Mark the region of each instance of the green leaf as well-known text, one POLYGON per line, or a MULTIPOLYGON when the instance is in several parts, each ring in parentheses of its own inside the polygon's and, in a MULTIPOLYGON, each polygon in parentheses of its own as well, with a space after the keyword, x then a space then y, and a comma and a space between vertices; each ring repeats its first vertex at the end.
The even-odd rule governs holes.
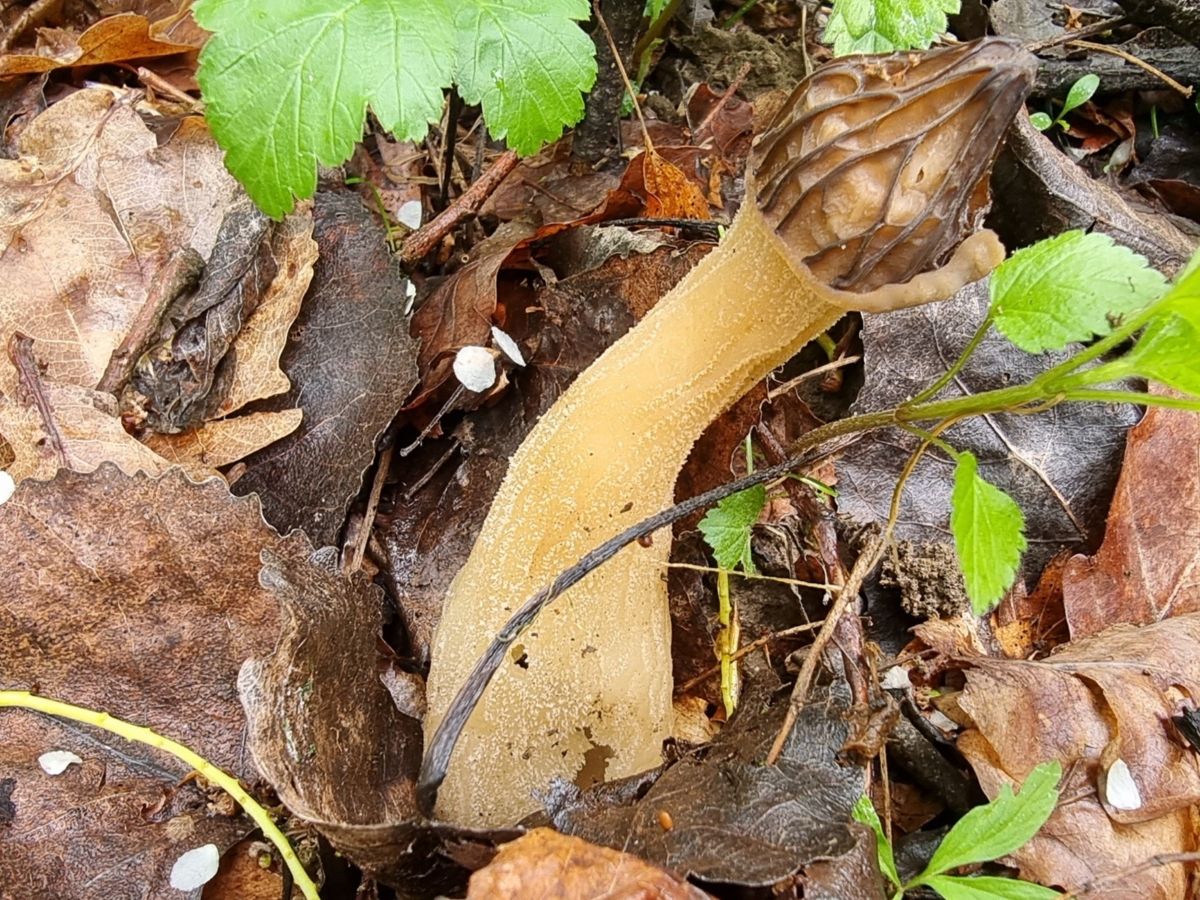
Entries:
POLYGON ((1200 397, 1200 268, 1194 268, 1155 306, 1155 314, 1132 349, 1114 364, 1121 372, 1147 378, 1200 397))
POLYGON ((1015 851, 1031 839, 1054 811, 1058 798, 1057 784, 1061 776, 1061 767, 1056 760, 1038 765, 1030 772, 1018 794, 1014 795, 1009 785, 1004 785, 995 799, 985 805, 972 809, 955 824, 940 844, 919 880, 965 865, 992 860, 1015 851))
POLYGON ((455 79, 462 99, 469 104, 482 104, 484 118, 493 137, 507 140, 508 146, 524 155, 535 153, 543 143, 558 138, 564 126, 582 119, 584 103, 581 93, 590 89, 595 79, 594 45, 574 21, 587 19, 591 9, 585 0, 441 0, 454 17, 458 43, 455 79))
POLYGON ((835 56, 857 53, 880 53, 929 47, 933 40, 948 29, 947 13, 958 13, 961 0, 835 0, 822 40, 833 45, 835 56))
POLYGON ((1096 91, 1100 82, 1100 77, 1092 72, 1081 77, 1073 83, 1064 102, 1064 106, 1061 115, 1064 116, 1090 99, 1096 91))
POLYGON ((715 559, 722 568, 733 570, 740 564, 746 573, 756 572, 751 556, 750 540, 752 527, 759 517, 766 503, 766 488, 760 485, 736 493, 720 501, 717 506, 709 511, 699 523, 698 527, 713 553, 715 559))
POLYGON ((1037 112, 1030 115, 1030 122, 1037 130, 1042 131, 1049 129, 1052 125, 1053 121, 1047 113, 1041 112, 1037 112))
POLYGON ((869 797, 864 795, 859 798, 852 810, 852 816, 858 822, 870 828, 875 833, 879 866, 884 875, 898 888, 902 883, 895 863, 892 845, 885 834, 875 809, 869 797))
POLYGON ((1071 230, 1017 251, 996 269, 990 278, 991 312, 997 328, 1017 346, 1030 353, 1063 348, 1071 341, 1084 341, 1111 332, 1114 320, 1144 307, 1162 295, 1166 284, 1162 275, 1147 264, 1146 260, 1102 234, 1071 230))
POLYGON ((931 887, 947 900, 1037 900, 1049 900, 1063 896, 1060 892, 1040 885, 1016 879, 986 876, 978 877, 966 877, 938 875, 920 879, 920 883, 931 887))
POLYGON ((968 595, 976 613, 982 615, 992 608, 1012 584, 1026 541, 1024 535, 1024 518, 1018 505, 1006 494, 980 477, 976 458, 971 452, 963 452, 958 457, 952 494, 951 527, 968 595))
POLYGON ((652 22, 656 21, 670 4, 671 0, 646 0, 644 11, 644 15, 652 22))
POLYGON ((367 107, 399 140, 420 140, 442 111, 444 89, 456 82, 467 103, 481 103, 490 132, 520 152, 529 154, 583 114, 581 91, 589 89, 596 75, 592 43, 574 21, 589 16, 588 0, 330 0, 197 0, 192 9, 198 22, 213 33, 202 53, 198 73, 211 129, 226 153, 226 164, 264 211, 277 218, 315 190, 317 164, 336 165, 349 157, 362 133, 367 107))

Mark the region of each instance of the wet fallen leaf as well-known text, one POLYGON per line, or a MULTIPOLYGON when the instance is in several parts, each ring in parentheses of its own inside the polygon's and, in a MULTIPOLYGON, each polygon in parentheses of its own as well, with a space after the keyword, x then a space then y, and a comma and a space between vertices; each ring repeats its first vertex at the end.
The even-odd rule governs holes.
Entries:
POLYGON ((489 865, 472 875, 467 896, 469 900, 517 900, 528 897, 563 898, 604 897, 613 900, 700 900, 711 896, 668 872, 650 865, 630 854, 590 844, 583 840, 545 828, 537 828, 517 840, 501 847, 496 857, 489 865))
POLYGON ((1070 560, 1063 575, 1063 598, 1073 638, 1085 637, 1118 623, 1145 624, 1188 613, 1200 612, 1200 486, 1200 416, 1184 411, 1151 409, 1141 423, 1129 432, 1124 463, 1110 510, 1104 543, 1094 558, 1078 555, 1070 560))
POLYGON ((848 688, 837 682, 831 688, 815 687, 774 767, 762 762, 778 731, 787 702, 785 697, 744 694, 737 714, 703 754, 688 755, 669 768, 640 798, 625 806, 592 805, 572 786, 560 785, 559 796, 551 799, 551 820, 560 831, 632 853, 654 864, 706 880, 748 886, 771 885, 814 861, 836 859, 854 851, 859 838, 851 828, 850 810, 864 786, 862 771, 855 766, 841 767, 834 759, 847 735, 848 688), (666 812, 672 827, 664 828, 659 814, 666 812))
MULTIPOLYGON (((4 345, 17 329, 34 338, 34 353, 44 364, 47 381, 94 388, 146 300, 154 280, 173 252, 189 246, 206 259, 211 252, 223 214, 240 189, 223 168, 221 153, 199 118, 186 119, 162 147, 125 96, 97 88, 78 91, 50 107, 27 127, 18 141, 19 160, 0 160, 0 338, 4 345)), ((8 360, 0 360, 0 391, 11 396, 17 378, 8 360)))
POLYGON ((1195 850, 1198 831, 1192 808, 1200 799, 1200 761, 1188 745, 1175 737, 1168 720, 1177 713, 1182 700, 1200 692, 1200 615, 1190 614, 1140 628, 1120 626, 1071 644, 1039 661, 966 659, 966 686, 956 702, 973 727, 957 741, 989 796, 994 796, 1002 784, 1020 783, 1038 762, 1056 759, 1064 766, 1063 802, 1040 832, 1013 856, 1024 878, 1075 889, 1093 880, 1124 873, 1106 889, 1087 896, 1172 898, 1186 896, 1187 875, 1181 866, 1160 866, 1137 872, 1126 872, 1156 854, 1195 850), (1101 799, 1104 775, 1119 760, 1125 762, 1142 800, 1137 809, 1121 809, 1101 799))
POLYGON ((200 478, 213 474, 212 470, 234 463, 294 432, 300 425, 303 418, 303 410, 294 409, 275 412, 251 413, 241 416, 209 422, 199 427, 177 435, 149 433, 143 438, 144 445, 169 463, 183 466, 193 477, 200 478))
POLYGON ((407 283, 386 246, 383 232, 356 196, 322 193, 314 200, 315 238, 320 249, 310 288, 283 355, 282 366, 293 384, 288 392, 260 403, 257 410, 268 411, 302 408, 305 419, 298 430, 247 459, 248 471, 234 486, 239 495, 255 491, 262 496, 265 516, 282 530, 303 527, 317 546, 335 544, 348 506, 359 491, 364 474, 374 459, 376 441, 396 414, 416 380, 415 347, 409 335, 405 312, 407 283))
MULTIPOLYGON (((1135 407, 1071 403, 1039 416, 991 416, 965 421, 942 436, 959 450, 971 450, 980 460, 980 475, 1012 496, 1025 514, 1029 547, 1020 570, 1035 577, 1061 546, 1077 546, 1098 539, 1123 447, 1125 430, 1140 417, 1135 407)), ((908 399, 938 377, 957 357, 986 313, 988 298, 986 281, 965 288, 954 300, 884 315, 864 316, 863 336, 866 383, 851 412, 889 408, 908 399)), ((892 494, 901 469, 920 440, 893 429, 867 435, 838 459, 838 509, 861 522, 886 522, 892 494)), ((953 464, 935 449, 927 453, 906 484, 895 537, 919 543, 948 540, 953 464)), ((1017 349, 992 330, 943 397, 979 392, 1029 380, 1065 357, 1061 354, 1029 355, 1017 349)))
POLYGON ((47 72, 58 68, 88 66, 171 55, 199 49, 200 44, 178 43, 166 38, 142 15, 127 13, 103 19, 77 35, 66 29, 50 28, 39 29, 37 47, 33 53, 12 53, 0 55, 0 77, 47 72))
MULTIPOLYGON (((250 783, 258 776, 241 745, 245 719, 234 688, 243 659, 268 653, 278 637, 278 601, 258 583, 259 551, 304 543, 299 535, 283 541, 263 522, 257 501, 233 499, 219 479, 195 484, 176 471, 157 479, 128 476, 108 465, 88 476, 63 471, 51 482, 25 481, 0 509, 0 540, 9 558, 0 575, 0 593, 7 599, 0 613, 0 687, 35 690, 44 695, 112 713, 170 736, 250 783)), ((0 771, 10 783, 8 824, 0 830, 0 884, 24 900, 93 900, 97 897, 128 897, 130 886, 165 897, 172 863, 185 851, 210 842, 224 849, 249 830, 249 823, 208 811, 206 795, 193 784, 179 786, 187 766, 144 745, 127 743, 107 733, 15 709, 1 712, 0 771), (49 749, 73 751, 84 762, 53 779, 36 764, 38 755, 49 749)))

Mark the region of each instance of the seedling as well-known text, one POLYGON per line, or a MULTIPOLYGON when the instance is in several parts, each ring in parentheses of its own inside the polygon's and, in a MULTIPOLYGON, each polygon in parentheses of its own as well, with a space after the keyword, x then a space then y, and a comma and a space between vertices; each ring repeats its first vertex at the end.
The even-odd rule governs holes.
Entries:
POLYGON ((1004 785, 995 799, 968 812, 947 833, 923 871, 909 881, 901 881, 891 846, 869 797, 861 797, 853 809, 853 817, 873 831, 876 838, 879 867, 894 889, 892 900, 900 900, 907 891, 920 887, 930 887, 947 900, 982 900, 987 897, 1002 900, 1046 900, 1063 896, 1057 891, 1022 880, 988 876, 961 876, 946 874, 954 869, 993 860, 1016 851, 1033 837, 1054 811, 1059 797, 1057 785, 1061 776, 1061 766, 1056 762, 1047 762, 1034 767, 1015 796, 1010 786, 1004 785))
POLYGON ((1064 130, 1068 130, 1070 126, 1066 120, 1066 116, 1091 98, 1099 87, 1100 79, 1098 75, 1090 73, 1081 77, 1073 83, 1069 90, 1061 111, 1057 118, 1052 119, 1050 115, 1044 112, 1037 112, 1030 115, 1030 123, 1040 131, 1046 131, 1056 124, 1064 130))

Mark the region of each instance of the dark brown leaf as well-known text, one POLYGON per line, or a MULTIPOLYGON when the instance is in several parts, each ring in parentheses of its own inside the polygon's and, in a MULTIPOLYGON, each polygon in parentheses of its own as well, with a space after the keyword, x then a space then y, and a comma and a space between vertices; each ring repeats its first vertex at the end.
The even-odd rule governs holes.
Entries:
POLYGON ((259 406, 263 410, 303 409, 304 421, 297 431, 247 459, 248 471, 234 486, 239 494, 258 492, 262 498, 265 516, 282 530, 300 526, 318 546, 336 543, 348 506, 361 487, 363 475, 374 458, 376 440, 387 427, 416 381, 415 351, 405 319, 406 283, 386 246, 384 233, 355 195, 317 194, 314 210, 316 240, 321 250, 311 285, 281 362, 293 385, 288 392, 259 406))
MULTIPOLYGON (((264 655, 276 642, 279 619, 276 600, 258 584, 259 551, 282 541, 263 521, 256 501, 233 499, 219 480, 193 484, 177 471, 158 479, 130 477, 107 465, 90 476, 61 472, 53 482, 26 481, 0 510, 0 540, 9 555, 0 582, 5 602, 0 612, 0 687, 22 689, 114 714, 167 735, 249 782, 258 776, 242 747, 244 719, 234 684, 245 657, 264 655)), ((175 787, 188 768, 172 757, 96 730, 18 710, 0 711, 0 772, 16 781, 9 799, 15 808, 9 826, 0 828, 0 884, 22 900, 88 900, 166 895, 169 869, 181 852, 211 841, 223 849, 248 830, 246 823, 207 812, 204 796, 192 787, 175 787), (61 749, 75 752, 85 762, 52 779, 35 762, 41 752, 61 749)))

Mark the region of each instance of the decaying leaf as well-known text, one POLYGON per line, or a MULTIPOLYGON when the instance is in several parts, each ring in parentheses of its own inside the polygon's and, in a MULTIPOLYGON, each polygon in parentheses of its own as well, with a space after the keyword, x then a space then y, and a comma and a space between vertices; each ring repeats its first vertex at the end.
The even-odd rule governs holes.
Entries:
POLYGON ((357 493, 375 454, 375 442, 393 418, 416 381, 415 351, 405 315, 407 283, 387 249, 384 232, 354 195, 318 194, 314 205, 315 237, 320 250, 311 286, 282 357, 282 366, 293 384, 288 392, 261 403, 259 410, 303 409, 304 421, 298 430, 250 458, 247 473, 234 486, 238 493, 258 492, 262 498, 265 514, 280 530, 303 527, 317 546, 335 544, 348 506, 357 493))
MULTIPOLYGON (((1132 868, 1157 853, 1196 851, 1200 837, 1193 806, 1200 801, 1200 761, 1190 746, 1175 736, 1169 719, 1200 695, 1200 615, 1188 614, 1140 628, 1120 626, 1071 644, 1042 661, 967 659, 966 687, 956 701, 973 729, 960 736, 958 746, 971 763, 986 792, 993 797, 1002 784, 1019 784, 1040 761, 1059 760, 1066 774, 1060 795, 1066 799, 1040 832, 1013 856, 1024 878, 1075 890, 1094 880, 1132 868), (1105 776, 1118 760, 1124 762, 1141 798, 1138 808, 1114 807, 1102 789, 1105 776)), ((1181 866, 1162 866, 1126 875, 1090 897, 1185 897, 1188 876, 1181 866)))
MULTIPOLYGON (((979 475, 1014 498, 1026 517, 1028 545, 1020 571, 1035 576, 1061 546, 1078 546, 1098 537, 1123 448, 1125 430, 1138 420, 1135 407, 1092 404, 1065 404, 1039 416, 992 415, 968 420, 941 435, 957 449, 973 451, 979 461, 979 475)), ((851 412, 891 408, 920 392, 955 360, 987 312, 987 281, 968 286, 953 300, 883 315, 864 315, 863 335, 866 383, 851 412)), ((861 522, 886 522, 894 486, 909 454, 919 446, 919 439, 893 429, 877 432, 854 444, 838 461, 839 509, 861 522)), ((927 453, 906 483, 896 536, 919 544, 948 539, 954 464, 934 448, 927 453)), ((1066 357, 1052 352, 1035 356, 1021 352, 994 331, 980 345, 954 383, 940 397, 980 392, 1027 381, 1066 357)))
MULTIPOLYGON (((18 140, 19 159, 0 161, 0 340, 5 346, 16 329, 30 335, 47 381, 94 388, 148 298, 155 279, 172 254, 188 246, 204 258, 210 256, 224 212, 240 189, 224 169, 221 154, 200 118, 187 118, 161 148, 126 96, 97 88, 79 91, 50 107, 27 127, 18 140)), ((0 391, 11 396, 16 375, 6 360, 0 360, 0 391)))
POLYGON ((1146 624, 1179 615, 1200 612, 1200 487, 1200 416, 1190 412, 1155 408, 1149 411, 1143 421, 1129 432, 1125 460, 1109 514, 1104 543, 1095 557, 1074 556, 1063 573, 1063 599, 1073 638, 1095 634, 1116 623, 1146 624))
POLYGON ((625 806, 590 806, 573 786, 559 784, 556 797, 550 798, 552 822, 560 831, 632 853, 655 864, 705 880, 752 886, 768 885, 788 877, 811 862, 853 853, 858 839, 851 829, 850 810, 864 787, 862 770, 854 766, 842 767, 834 760, 848 733, 849 691, 842 682, 814 690, 795 726, 776 765, 766 767, 762 762, 779 729, 788 700, 744 696, 736 716, 702 755, 689 755, 672 766, 638 799, 625 806), (670 827, 663 827, 663 814, 669 817, 670 827))
POLYGON ((617 900, 701 900, 709 895, 671 873, 647 864, 634 855, 603 847, 545 828, 539 828, 502 847, 492 863, 471 876, 467 900, 517 900, 530 897, 601 897, 617 900))
POLYGON ((194 477, 202 478, 212 474, 212 470, 238 461, 286 436, 298 428, 303 418, 303 410, 293 409, 276 412, 251 413, 231 418, 212 421, 178 435, 148 433, 143 439, 144 445, 168 462, 182 466, 194 477))
MULTIPOLYGON (((258 583, 259 551, 269 546, 284 554, 303 537, 281 538, 263 522, 257 501, 233 499, 219 479, 197 484, 175 471, 158 479, 130 477, 107 465, 89 476, 62 471, 52 482, 25 481, 0 509, 0 541, 9 557, 0 574, 0 647, 0 688, 25 689, 112 714, 152 728, 192 748, 217 765, 250 782, 258 777, 243 748, 244 717, 234 684, 244 658, 268 653, 278 637, 279 617, 277 600, 258 583)), ((185 851, 210 841, 223 849, 249 830, 245 822, 209 810, 205 795, 193 785, 179 786, 187 767, 174 758, 85 727, 14 709, 0 712, 0 764, 12 809, 0 831, 0 885, 22 900, 92 900, 100 896, 167 895, 170 866, 185 851), (72 751, 84 761, 56 778, 48 777, 37 764, 38 755, 49 749, 72 751)))
POLYGON ((50 28, 39 29, 37 46, 34 53, 11 53, 0 56, 0 77, 47 72, 59 68, 97 65, 185 53, 199 48, 200 44, 178 43, 164 35, 142 15, 127 13, 102 19, 78 36, 68 29, 50 28))

